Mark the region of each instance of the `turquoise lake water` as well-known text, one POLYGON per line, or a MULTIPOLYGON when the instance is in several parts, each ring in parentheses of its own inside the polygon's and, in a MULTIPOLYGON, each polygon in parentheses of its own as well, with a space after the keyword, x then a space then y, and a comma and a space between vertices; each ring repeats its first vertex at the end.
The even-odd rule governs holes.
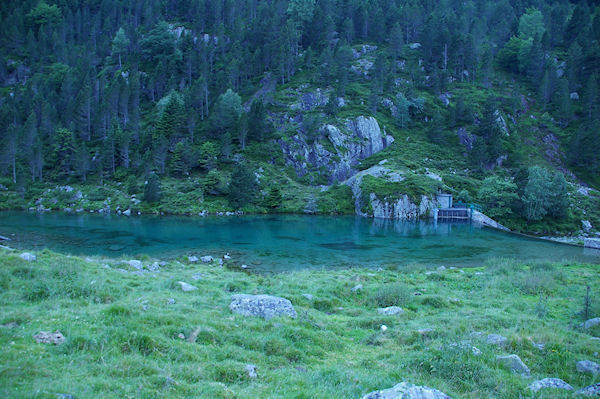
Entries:
POLYGON ((0 217, 0 235, 11 237, 10 246, 25 249, 39 249, 48 248, 54 251, 78 255, 122 256, 133 257, 144 254, 158 258, 168 258, 184 254, 220 256, 228 251, 235 258, 257 270, 280 271, 301 268, 377 267, 400 266, 412 263, 452 266, 474 266, 483 264, 489 258, 507 257, 527 261, 543 260, 600 263, 598 254, 581 248, 544 241, 465 224, 422 222, 405 222, 346 217, 308 216, 303 215, 220 217, 157 217, 153 216, 129 217, 112 215, 47 213, 1 212, 0 217))

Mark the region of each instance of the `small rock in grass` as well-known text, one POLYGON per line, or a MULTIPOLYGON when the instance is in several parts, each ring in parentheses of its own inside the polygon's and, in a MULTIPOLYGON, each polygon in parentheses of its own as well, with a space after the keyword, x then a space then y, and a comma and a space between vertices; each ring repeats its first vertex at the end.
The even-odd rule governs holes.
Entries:
POLYGON ((232 257, 228 254, 225 254, 223 257, 224 260, 230 260, 231 258, 232 257))
POLYGON ((192 274, 191 278, 196 281, 201 280, 203 278, 201 274, 199 273, 197 273, 193 275, 192 274))
POLYGON ((189 255, 188 260, 191 263, 195 263, 199 261, 198 257, 194 256, 190 256, 189 255))
POLYGON ((396 315, 404 313, 404 311, 401 307, 395 306, 389 306, 391 307, 379 308, 377 310, 378 314, 383 315, 396 315))
POLYGON ((138 270, 140 270, 143 268, 143 264, 141 261, 137 260, 130 260, 128 261, 124 261, 124 263, 138 270))
POLYGON ((515 354, 503 356, 497 356, 496 359, 498 362, 502 364, 514 373, 523 375, 528 376, 530 375, 530 371, 528 367, 523 363, 519 356, 515 354))
POLYGON ((441 266, 437 268, 438 271, 442 271, 446 270, 446 267, 445 266, 441 266))
POLYGON ((249 268, 249 266, 245 264, 243 264, 239 267, 244 270, 245 270, 249 268))
POLYGON ((353 292, 357 292, 362 290, 363 289, 363 285, 361 284, 359 284, 355 286, 350 290, 353 292))
POLYGON ((528 386, 528 389, 533 390, 531 391, 536 392, 542 389, 547 388, 558 389, 569 390, 573 390, 573 387, 564 381, 558 378, 545 378, 540 380, 535 381, 528 386))
POLYGON ((588 360, 585 360, 577 362, 576 367, 577 371, 584 373, 589 373, 594 375, 595 376, 600 373, 600 364, 588 360))
POLYGON ((179 333, 178 336, 179 339, 183 340, 185 339, 185 335, 183 333, 179 333))
POLYGON ((176 303, 175 299, 173 298, 169 298, 168 301, 167 301, 169 305, 172 305, 176 303))
POLYGON ((17 322, 12 321, 5 324, 0 325, 0 328, 9 328, 7 329, 17 328, 19 326, 17 322))
POLYGON ((385 325, 381 325, 380 328, 382 332, 383 332, 387 331, 388 327, 385 325))
POLYGON ((55 393, 56 397, 60 399, 75 399, 75 396, 71 394, 59 393, 55 393))
POLYGON ((310 301, 313 299, 313 295, 311 294, 306 293, 301 295, 303 296, 303 297, 310 301))
POLYGON ((290 301, 284 298, 267 295, 256 295, 238 294, 232 296, 229 308, 231 311, 245 316, 254 316, 261 317, 268 320, 274 317, 285 316, 296 318, 297 314, 290 301))
POLYGON ((507 338, 501 335, 497 334, 489 334, 487 337, 486 341, 488 344, 500 346, 505 345, 507 342, 507 338))
POLYGON ((185 282, 179 281, 178 283, 183 291, 186 292, 194 291, 198 289, 198 288, 192 285, 185 282))
POLYGON ((150 271, 156 272, 159 271, 160 267, 159 263, 157 262, 153 262, 151 265, 147 266, 147 269, 150 271))
POLYGON ((251 364, 247 364, 245 367, 245 369, 251 379, 254 379, 258 377, 256 370, 257 368, 255 365, 251 364))
POLYGON ((57 331, 53 332, 55 333, 42 331, 34 336, 36 342, 41 343, 58 345, 62 344, 65 340, 65 338, 61 332, 57 330, 57 331))
POLYGON ((596 396, 600 396, 600 383, 596 383, 596 384, 591 385, 584 388, 576 392, 575 395, 581 395, 591 397, 596 396))
POLYGON ((471 349, 474 356, 478 356, 481 355, 481 349, 480 351, 477 347, 473 346, 472 347, 471 349))
POLYGON ((28 262, 36 261, 37 258, 36 255, 29 253, 26 252, 19 255, 20 258, 28 262))
POLYGON ((203 263, 209 263, 214 261, 212 260, 214 260, 212 256, 203 256, 200 258, 203 263))
POLYGON ((417 333, 421 335, 426 335, 433 332, 434 330, 431 328, 425 328, 417 330, 417 333))
POLYGON ((435 389, 423 386, 417 386, 407 382, 403 382, 391 388, 372 392, 364 396, 362 399, 452 399, 442 392, 435 389))
POLYGON ((589 329, 595 326, 600 324, 600 317, 596 318, 590 319, 581 324, 581 327, 585 329, 589 329))

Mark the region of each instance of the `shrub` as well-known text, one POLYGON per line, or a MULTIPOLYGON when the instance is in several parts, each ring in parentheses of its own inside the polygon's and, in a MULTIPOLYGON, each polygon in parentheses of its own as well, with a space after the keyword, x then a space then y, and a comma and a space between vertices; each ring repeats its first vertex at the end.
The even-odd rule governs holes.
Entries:
POLYGON ((371 300, 377 307, 402 306, 406 306, 410 301, 412 297, 410 288, 403 284, 389 284, 383 286, 380 290, 371 296, 371 300))

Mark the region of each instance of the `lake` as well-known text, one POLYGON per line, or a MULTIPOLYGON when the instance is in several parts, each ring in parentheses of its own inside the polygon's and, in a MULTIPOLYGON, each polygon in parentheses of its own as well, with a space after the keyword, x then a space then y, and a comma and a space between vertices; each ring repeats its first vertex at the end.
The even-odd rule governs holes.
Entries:
POLYGON ((8 245, 22 249, 49 249, 59 252, 85 256, 132 257, 143 255, 165 259, 185 254, 221 256, 227 252, 255 269, 263 271, 282 271, 301 268, 387 267, 417 263, 438 266, 474 266, 483 264, 487 259, 503 257, 529 261, 573 261, 600 263, 600 258, 596 253, 580 248, 512 234, 468 224, 377 220, 353 217, 308 216, 302 215, 249 215, 234 217, 196 217, 152 216, 128 217, 115 215, 11 212, 0 212, 0 234, 12 238, 8 245))

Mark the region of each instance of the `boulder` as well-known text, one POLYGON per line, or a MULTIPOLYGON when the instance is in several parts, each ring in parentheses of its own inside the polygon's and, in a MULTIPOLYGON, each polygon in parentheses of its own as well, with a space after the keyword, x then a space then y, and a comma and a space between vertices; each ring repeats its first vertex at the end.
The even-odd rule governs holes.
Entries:
POLYGON ((499 363, 503 365, 507 368, 512 372, 518 374, 529 376, 530 372, 529 368, 523 363, 519 356, 515 354, 503 356, 497 356, 496 359, 499 363))
POLYGON ((600 383, 597 383, 583 388, 575 393, 577 395, 592 397, 595 397, 600 396, 600 383))
POLYGON ((149 271, 156 272, 160 270, 160 266, 159 262, 153 262, 151 265, 147 266, 147 268, 149 271))
POLYGON ((588 232, 592 229, 592 225, 590 221, 588 220, 582 220, 581 223, 582 223, 582 227, 584 231, 588 232))
POLYGON ((186 292, 194 291, 198 289, 198 288, 192 285, 185 282, 179 281, 178 283, 183 291, 186 292))
POLYGON ((585 360, 577 362, 576 367, 577 371, 580 372, 585 373, 589 373, 595 376, 599 374, 600 374, 600 364, 588 360, 585 360))
POLYGON ((310 301, 313 300, 313 295, 311 294, 306 293, 301 295, 306 299, 310 301))
POLYGON ((199 261, 198 257, 194 256, 190 256, 189 255, 188 260, 191 263, 195 263, 199 261))
POLYGON ((214 261, 212 260, 214 260, 212 256, 203 256, 199 259, 204 263, 210 263, 214 261))
POLYGON ((58 345, 62 344, 65 340, 65 338, 61 332, 57 330, 57 331, 53 332, 55 333, 42 331, 34 336, 36 342, 41 343, 58 345))
POLYGON ((297 318, 297 313, 289 300, 279 297, 267 295, 259 295, 237 294, 232 296, 229 308, 232 312, 247 316, 254 316, 263 318, 267 320, 275 317, 286 316, 293 318, 297 318))
POLYGON ((407 382, 402 382, 388 389, 372 392, 362 397, 362 399, 452 399, 442 392, 432 388, 414 385, 407 382))
POLYGON ((573 387, 564 381, 558 378, 546 378, 539 380, 535 381, 528 386, 528 389, 533 390, 531 391, 536 392, 542 389, 547 388, 554 389, 573 390, 573 387))
POLYGON ((600 325, 600 317, 596 318, 590 319, 581 324, 580 327, 584 328, 585 329, 589 329, 595 326, 600 325))
POLYGON ((131 216, 131 211, 132 210, 128 209, 124 211, 123 212, 122 214, 126 216, 131 216))
POLYGON ((139 260, 130 260, 128 261, 124 261, 123 263, 127 264, 131 267, 135 268, 135 269, 139 270, 143 269, 143 263, 139 260))
POLYGON ((354 292, 362 291, 363 287, 363 285, 362 284, 358 284, 352 288, 351 291, 354 292))
POLYGON ((392 315, 396 315, 404 313, 404 311, 401 307, 395 306, 389 306, 391 307, 379 308, 377 310, 378 314, 383 315, 389 316, 392 315))
POLYGON ((488 344, 500 346, 505 345, 507 342, 507 338, 501 335, 497 334, 489 334, 487 337, 486 341, 488 344))
POLYGON ((20 258, 28 262, 36 261, 37 258, 36 255, 29 253, 26 252, 19 255, 20 258))

